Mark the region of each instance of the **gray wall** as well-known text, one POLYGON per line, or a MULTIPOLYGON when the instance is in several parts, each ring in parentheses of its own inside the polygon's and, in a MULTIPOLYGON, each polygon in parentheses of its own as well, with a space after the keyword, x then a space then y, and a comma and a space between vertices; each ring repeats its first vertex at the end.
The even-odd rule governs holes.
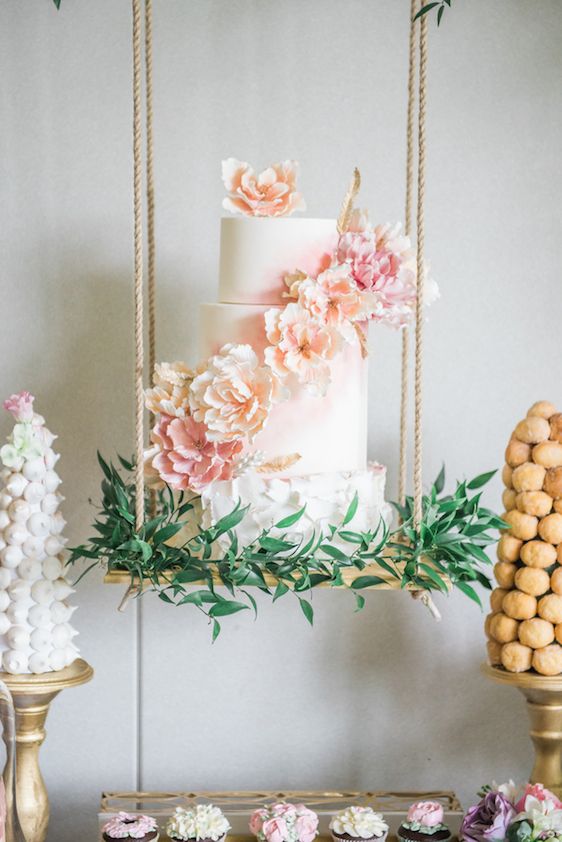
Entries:
MULTIPOLYGON (((141 681, 135 673, 137 607, 116 613, 121 591, 94 574, 78 586, 76 618, 83 654, 97 669, 93 684, 64 693, 53 705, 42 760, 54 807, 50 840, 93 839, 100 790, 136 787, 136 753, 147 789, 280 787, 455 788, 465 801, 488 778, 526 777, 531 759, 523 700, 515 693, 489 684, 478 674, 483 655, 482 615, 463 596, 439 601, 445 618, 439 627, 419 605, 400 594, 371 595, 363 615, 353 615, 351 598, 341 593, 315 594, 316 626, 312 632, 291 602, 261 607, 257 624, 248 616, 231 619, 214 647, 200 615, 147 600, 142 611, 141 681)), ((2 328, 0 332, 1 396, 28 387, 59 438, 70 541, 85 539, 93 513, 87 499, 97 495, 96 447, 109 456, 132 449, 130 4, 124 0, 63 0, 59 14, 48 0, 1 0, 0 9, 2 328)), ((535 398, 562 402, 560 251, 562 5, 554 0, 473 0, 453 4, 439 30, 431 22, 427 247, 443 300, 433 308, 427 331, 425 394, 427 479, 446 461, 451 479, 499 466, 509 431, 535 398)), ((155 104, 158 201, 159 358, 194 358, 198 302, 214 297, 221 198, 220 159, 232 154, 262 165, 285 156, 299 159, 310 216, 334 216, 354 164, 364 173, 363 199, 378 220, 402 218, 406 52, 409 3, 404 0, 158 0, 155 4, 155 104)), ((372 335, 370 454, 389 465, 389 493, 396 494, 399 336, 378 328, 372 335)), ((485 499, 498 507, 500 488, 497 481, 485 499)))

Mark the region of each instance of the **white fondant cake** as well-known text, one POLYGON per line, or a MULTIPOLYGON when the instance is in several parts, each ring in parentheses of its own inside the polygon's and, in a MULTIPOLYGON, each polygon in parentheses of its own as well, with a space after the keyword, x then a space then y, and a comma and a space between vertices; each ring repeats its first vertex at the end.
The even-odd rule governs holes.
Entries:
POLYGON ((4 405, 14 416, 16 423, 7 443, 0 450, 1 471, 0 516, 0 647, 1 669, 11 674, 41 673, 63 669, 76 659, 78 651, 73 642, 76 632, 69 623, 75 609, 67 604, 66 599, 73 591, 64 576, 63 548, 66 541, 61 534, 66 523, 58 509, 63 498, 58 492, 60 478, 54 469, 59 457, 51 447, 55 437, 45 426, 43 418, 32 411, 32 396, 24 392, 11 397, 4 405))
POLYGON ((221 225, 219 283, 219 302, 230 303, 284 305, 283 293, 286 289, 283 279, 286 273, 298 269, 314 277, 330 264, 332 254, 337 244, 337 234, 335 220, 330 219, 256 218, 222 218, 221 225))

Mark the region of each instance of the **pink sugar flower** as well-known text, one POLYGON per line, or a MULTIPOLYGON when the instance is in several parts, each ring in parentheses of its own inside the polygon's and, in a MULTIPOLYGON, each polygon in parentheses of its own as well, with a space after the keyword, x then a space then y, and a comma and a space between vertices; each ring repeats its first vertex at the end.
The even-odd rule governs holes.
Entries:
POLYGON ((313 316, 339 332, 346 341, 353 342, 357 338, 353 322, 362 321, 372 317, 377 307, 377 300, 375 295, 367 291, 360 290, 351 274, 349 265, 344 264, 334 266, 320 274, 316 280, 308 279, 299 284, 299 304, 311 312, 313 316))
POLYGON ((268 816, 269 814, 267 810, 263 808, 257 808, 251 815, 249 823, 249 828, 251 833, 257 836, 261 832, 263 825, 264 821, 268 816))
POLYGON ((335 330, 318 319, 308 310, 297 303, 290 303, 283 309, 273 308, 265 312, 266 331, 267 337, 271 345, 265 349, 265 362, 281 380, 293 375, 314 394, 322 395, 326 393, 330 380, 330 371, 329 362, 340 348, 341 338, 335 330))
POLYGON ((198 423, 190 416, 183 418, 161 416, 152 431, 152 440, 158 450, 151 463, 162 479, 173 489, 200 492, 211 482, 218 479, 227 480, 232 478, 235 457, 241 452, 243 445, 241 440, 226 442, 214 442, 209 440, 207 427, 202 423, 198 423))
POLYGON ((515 810, 520 813, 525 811, 525 803, 528 796, 534 796, 539 802, 551 801, 556 809, 562 809, 562 804, 556 795, 539 783, 535 784, 527 784, 525 787, 524 793, 515 805, 515 810))
POLYGON ((33 408, 34 397, 27 391, 22 391, 19 393, 13 394, 3 402, 3 407, 12 414, 16 421, 21 422, 29 422, 33 420, 34 413, 33 408))
POLYGON ((250 216, 273 217, 289 215, 295 211, 305 210, 306 206, 301 194, 296 191, 297 162, 289 160, 284 161, 267 168, 257 175, 249 164, 230 157, 222 163, 222 178, 228 195, 223 201, 223 207, 229 211, 250 216))

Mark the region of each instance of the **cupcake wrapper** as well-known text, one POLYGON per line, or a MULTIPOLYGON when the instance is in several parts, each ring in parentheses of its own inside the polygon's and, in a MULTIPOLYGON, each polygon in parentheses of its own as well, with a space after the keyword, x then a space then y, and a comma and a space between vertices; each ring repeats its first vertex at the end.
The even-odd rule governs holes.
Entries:
MULTIPOLYGON (((386 842, 388 834, 388 830, 381 836, 374 836, 367 839, 364 839, 360 837, 355 837, 356 842, 386 842)), ((343 839, 332 832, 331 835, 333 842, 345 842, 343 839)))

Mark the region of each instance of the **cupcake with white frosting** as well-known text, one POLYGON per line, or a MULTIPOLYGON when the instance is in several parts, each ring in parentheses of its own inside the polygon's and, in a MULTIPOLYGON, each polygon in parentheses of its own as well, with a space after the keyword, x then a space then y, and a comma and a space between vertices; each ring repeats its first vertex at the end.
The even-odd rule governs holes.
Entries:
POLYGON ((222 842, 230 829, 230 824, 220 809, 210 804, 200 804, 192 809, 176 808, 174 815, 170 818, 166 826, 166 833, 169 838, 178 842, 186 842, 191 839, 195 842, 222 842))
POLYGON ((351 806, 333 816, 329 825, 334 842, 354 842, 364 840, 375 840, 375 842, 384 842, 387 836, 389 828, 381 813, 376 812, 369 806, 351 806))
POLYGON ((120 812, 106 823, 102 829, 102 833, 104 842, 112 842, 112 840, 135 840, 138 842, 156 842, 159 838, 158 826, 154 818, 144 815, 137 815, 124 812, 120 812))

